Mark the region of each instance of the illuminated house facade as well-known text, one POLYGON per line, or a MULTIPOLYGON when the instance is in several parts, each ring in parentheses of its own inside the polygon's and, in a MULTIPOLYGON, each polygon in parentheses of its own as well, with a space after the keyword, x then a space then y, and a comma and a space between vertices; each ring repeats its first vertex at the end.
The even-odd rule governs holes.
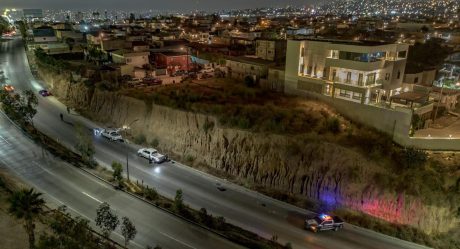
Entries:
POLYGON ((285 77, 285 92, 289 94, 302 95, 309 92, 366 104, 377 103, 384 100, 388 100, 390 96, 398 93, 401 89, 408 50, 408 44, 400 44, 360 41, 349 41, 320 39, 288 40, 285 77))

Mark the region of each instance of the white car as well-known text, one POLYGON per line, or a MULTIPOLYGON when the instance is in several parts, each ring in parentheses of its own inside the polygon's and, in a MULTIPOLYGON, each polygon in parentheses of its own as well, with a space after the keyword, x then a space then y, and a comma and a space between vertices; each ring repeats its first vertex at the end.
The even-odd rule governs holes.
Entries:
POLYGON ((154 162, 159 164, 167 160, 167 156, 160 154, 156 149, 150 148, 142 148, 138 150, 137 155, 153 161, 154 162))
POLYGON ((203 68, 205 69, 201 69, 200 72, 202 73, 209 74, 214 73, 215 69, 214 71, 214 68, 203 68))
POLYGON ((123 139, 121 135, 119 134, 117 130, 103 129, 101 133, 100 131, 100 135, 112 141, 122 141, 123 139))

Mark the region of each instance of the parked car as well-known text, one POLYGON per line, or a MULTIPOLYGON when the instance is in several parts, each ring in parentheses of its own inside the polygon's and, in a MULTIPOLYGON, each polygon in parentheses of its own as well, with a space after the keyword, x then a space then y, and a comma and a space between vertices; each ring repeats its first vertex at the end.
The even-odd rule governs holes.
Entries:
POLYGON ((38 92, 41 96, 45 97, 52 96, 51 92, 50 92, 47 90, 39 90, 39 92, 38 92))
POLYGON ((177 72, 176 70, 172 76, 182 76, 187 74, 187 71, 183 70, 177 70, 177 72))
POLYGON ((214 68, 203 68, 205 69, 201 69, 200 72, 204 74, 210 74, 214 73, 214 68))
POLYGON ((157 78, 145 77, 147 78, 143 78, 142 82, 148 85, 158 85, 162 83, 162 80, 157 78))
POLYGON ((329 230, 337 231, 343 228, 344 222, 343 220, 336 216, 332 216, 324 214, 320 214, 320 215, 314 217, 310 219, 306 219, 305 222, 305 228, 314 232, 329 230))
POLYGON ((14 92, 15 88, 11 85, 7 84, 3 84, 2 87, 5 91, 10 92, 14 92))
POLYGON ((156 149, 150 148, 142 148, 137 151, 138 156, 143 157, 152 161, 159 164, 167 160, 167 156, 165 155, 160 154, 156 149))
POLYGON ((103 137, 108 139, 112 141, 123 141, 123 139, 121 135, 119 134, 117 130, 109 129, 102 129, 99 134, 103 137))

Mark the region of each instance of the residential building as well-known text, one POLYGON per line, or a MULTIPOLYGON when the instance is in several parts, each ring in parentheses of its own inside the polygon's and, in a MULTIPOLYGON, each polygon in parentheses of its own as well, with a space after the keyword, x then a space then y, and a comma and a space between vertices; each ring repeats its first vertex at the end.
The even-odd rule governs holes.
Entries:
POLYGON ((129 43, 122 39, 101 39, 100 42, 100 47, 102 51, 111 52, 109 51, 114 51, 118 50, 125 49, 129 48, 129 43))
POLYGON ((226 65, 228 69, 228 73, 229 77, 240 80, 244 80, 248 76, 253 78, 256 83, 261 79, 267 79, 269 66, 275 64, 271 61, 265 60, 257 58, 247 57, 239 56, 241 57, 230 57, 226 59, 226 65))
POLYGON ((284 61, 286 56, 286 40, 263 40, 261 39, 256 41, 256 57, 260 58, 261 59, 272 61, 284 61))
POLYGON ((171 74, 179 70, 182 70, 189 71, 192 66, 191 57, 189 54, 182 52, 159 52, 161 53, 156 53, 154 56, 155 63, 157 68, 166 68, 169 74, 170 73, 171 74))
POLYGON ((448 111, 452 111, 452 110, 456 109, 458 102, 459 104, 460 96, 460 92, 459 90, 444 88, 443 89, 439 87, 433 87, 433 91, 429 94, 434 100, 436 102, 436 106, 439 106, 439 108, 442 108, 448 111))
POLYGON ((147 64, 149 64, 149 58, 150 52, 135 52, 130 50, 122 49, 118 50, 111 53, 113 62, 116 63, 131 65, 135 67, 142 67, 147 64))
POLYGON ((286 30, 286 34, 289 36, 304 35, 313 35, 314 33, 314 29, 309 27, 305 27, 301 28, 289 28, 286 30))
POLYGON ((399 44, 364 41, 351 41, 320 39, 288 40, 285 77, 285 93, 301 95, 311 92, 365 104, 381 102, 382 98, 386 100, 401 89, 404 73, 408 48, 408 44, 399 44))
POLYGON ((23 9, 22 12, 23 12, 23 16, 25 19, 30 21, 38 19, 42 19, 43 17, 43 10, 41 9, 23 9))
POLYGON ((284 66, 280 67, 269 67, 268 72, 268 78, 266 82, 261 82, 261 87, 269 90, 279 92, 283 92, 284 90, 285 70, 284 66))
POLYGON ((411 72, 411 71, 407 72, 407 67, 406 69, 406 73, 404 74, 403 83, 406 84, 415 84, 419 85, 428 86, 428 87, 432 86, 436 78, 436 69, 419 71, 415 71, 411 72))
POLYGON ((61 41, 65 41, 68 38, 70 38, 74 40, 75 41, 79 41, 79 42, 83 41, 84 38, 83 33, 68 29, 59 29, 55 31, 57 39, 61 41))
POLYGON ((133 51, 138 52, 149 51, 150 46, 149 45, 149 44, 143 41, 133 41, 132 43, 132 47, 133 51))
POLYGON ((57 38, 55 34, 55 31, 50 27, 42 26, 44 27, 41 27, 33 29, 33 41, 37 43, 48 42, 57 42, 58 39, 57 38))

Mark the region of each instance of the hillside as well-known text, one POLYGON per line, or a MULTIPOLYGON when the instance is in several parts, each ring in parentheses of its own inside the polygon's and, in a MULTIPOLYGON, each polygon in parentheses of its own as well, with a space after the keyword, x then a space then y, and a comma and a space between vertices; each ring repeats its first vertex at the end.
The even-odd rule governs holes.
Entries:
POLYGON ((432 155, 416 150, 399 148, 383 135, 345 119, 325 104, 316 101, 282 96, 222 80, 213 81, 206 84, 188 84, 141 89, 108 89, 100 84, 68 83, 69 75, 65 73, 58 74, 43 67, 39 71, 40 75, 58 98, 95 120, 113 127, 120 127, 138 119, 131 129, 134 140, 143 143, 154 144, 187 163, 216 174, 224 174, 244 185, 311 209, 328 210, 344 207, 378 218, 374 220, 365 218, 360 214, 353 218, 348 210, 344 213, 349 219, 362 225, 382 231, 395 236, 438 247, 458 248, 458 228, 460 217, 460 156, 452 155, 448 161, 443 157, 432 155), (412 230, 396 229, 382 225, 376 226, 379 220, 411 226, 412 230), (437 235, 430 238, 423 234, 437 235))

